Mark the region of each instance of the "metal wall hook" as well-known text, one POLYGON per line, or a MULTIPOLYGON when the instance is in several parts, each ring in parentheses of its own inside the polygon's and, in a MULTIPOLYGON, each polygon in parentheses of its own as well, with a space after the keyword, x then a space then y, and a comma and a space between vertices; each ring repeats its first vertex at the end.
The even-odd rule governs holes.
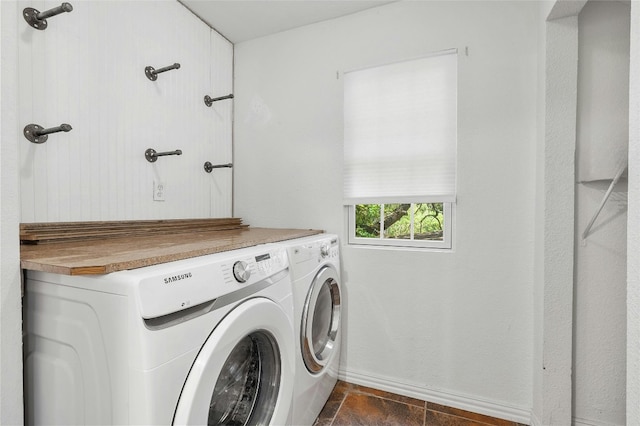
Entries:
POLYGON ((145 67, 145 75, 146 75, 148 79, 153 81, 157 80, 157 74, 165 72, 171 70, 180 68, 180 64, 178 63, 174 63, 173 65, 165 67, 158 69, 157 70, 150 66, 145 67))
POLYGON ((211 107, 213 103, 214 102, 226 99, 233 99, 234 95, 232 94, 215 98, 211 98, 210 96, 206 95, 204 97, 204 102, 206 106, 211 107))
POLYGON ((154 149, 150 148, 145 151, 145 157, 147 161, 152 162, 152 163, 157 161, 158 157, 164 156, 177 155, 182 155, 182 150, 178 150, 166 152, 156 152, 154 149))
POLYGON ((66 12, 70 12, 74 9, 70 3, 64 2, 60 6, 41 12, 36 9, 32 8, 25 8, 23 11, 23 16, 26 22, 32 27, 39 30, 45 30, 48 24, 47 23, 46 18, 52 17, 60 14, 66 12))
POLYGON ((30 124, 24 127, 23 134, 30 142, 40 144, 46 142, 48 138, 48 134, 60 132, 69 132, 73 128, 68 124, 62 124, 57 127, 48 128, 46 129, 39 125, 35 124, 30 124))
POLYGON ((210 162, 208 161, 204 163, 204 169, 207 173, 211 173, 213 169, 220 168, 232 168, 232 163, 214 165, 210 162))

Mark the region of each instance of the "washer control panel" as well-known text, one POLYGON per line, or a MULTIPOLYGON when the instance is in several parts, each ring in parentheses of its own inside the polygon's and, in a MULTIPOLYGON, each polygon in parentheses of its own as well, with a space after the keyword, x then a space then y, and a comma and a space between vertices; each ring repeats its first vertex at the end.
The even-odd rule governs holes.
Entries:
POLYGON ((271 248, 257 254, 236 259, 232 262, 222 265, 223 274, 227 283, 233 282, 237 284, 250 284, 268 277, 288 267, 288 262, 285 250, 271 248))
POLYGON ((251 275, 251 271, 249 265, 246 261, 236 261, 233 266, 233 275, 236 280, 241 283, 245 283, 249 279, 251 275))
MULTIPOLYGON (((137 285, 138 301, 143 318, 154 318, 201 304, 268 279, 272 277, 277 280, 287 269, 289 265, 286 249, 266 245, 247 248, 158 265, 149 268, 137 285)), ((132 276, 143 273, 134 271, 125 273, 132 276)))

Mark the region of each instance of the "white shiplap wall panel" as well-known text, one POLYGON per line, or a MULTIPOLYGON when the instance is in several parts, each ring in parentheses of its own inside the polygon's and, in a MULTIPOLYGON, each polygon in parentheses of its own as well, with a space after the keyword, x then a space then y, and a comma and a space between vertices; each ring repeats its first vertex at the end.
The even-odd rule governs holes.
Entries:
MULTIPOLYGON (((210 161, 214 164, 224 164, 232 162, 232 145, 225 142, 232 138, 232 123, 233 99, 228 99, 213 103, 209 110, 209 121, 211 128, 212 139, 209 150, 210 154, 210 161)), ((233 50, 232 45, 215 31, 211 31, 211 56, 215 65, 211 67, 210 84, 210 96, 214 98, 227 95, 233 93, 233 50)), ((223 216, 225 212, 232 212, 232 181, 233 169, 227 168, 214 169, 208 178, 211 190, 211 216, 223 216)))
MULTIPOLYGON (((20 119, 25 125, 33 122, 49 128, 66 122, 74 126, 71 132, 51 135, 45 144, 35 145, 25 140, 20 144, 22 222, 210 217, 231 215, 231 173, 219 183, 203 171, 203 163, 208 160, 214 162, 212 148, 231 153, 232 103, 214 111, 203 104, 203 96, 211 93, 211 75, 224 75, 230 87, 232 71, 232 46, 175 0, 118 2, 104 1, 75 1, 73 12, 50 18, 47 31, 35 31, 24 23, 19 55, 20 79, 20 119), (146 162, 144 152, 148 147, 160 152, 181 149, 184 155, 159 158, 156 163, 146 162), (155 82, 148 80, 143 72, 146 66, 160 68, 179 62, 182 68, 160 74, 155 82), (153 201, 153 181, 165 183, 165 201, 153 201)), ((43 1, 28 4, 41 10, 57 6, 59 2, 43 1)), ((221 161, 231 162, 230 156, 221 161)))
MULTIPOLYGON (((18 33, 18 38, 20 45, 20 49, 18 49, 18 94, 19 98, 18 107, 19 108, 18 115, 23 126, 33 122, 34 118, 33 107, 34 100, 32 95, 33 91, 33 76, 32 53, 34 49, 25 49, 24 45, 28 43, 35 46, 33 39, 37 34, 29 28, 25 26, 24 21, 21 15, 16 15, 18 33)), ((27 142, 25 139, 21 139, 18 144, 20 148, 19 165, 20 181, 22 193, 20 198, 21 208, 21 212, 28 211, 33 215, 35 209, 33 191, 26 193, 23 188, 32 188, 35 176, 34 165, 34 158, 37 151, 35 145, 27 142)), ((17 7, 20 11, 25 7, 24 2, 17 7)))

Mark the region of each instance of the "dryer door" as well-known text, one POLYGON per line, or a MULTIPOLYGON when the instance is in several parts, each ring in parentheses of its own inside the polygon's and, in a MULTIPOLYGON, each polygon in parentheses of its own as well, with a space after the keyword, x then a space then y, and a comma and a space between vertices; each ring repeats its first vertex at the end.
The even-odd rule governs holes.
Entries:
POLYGON ((338 274, 332 266, 324 266, 318 272, 311 285, 303 308, 301 330, 301 342, 302 356, 306 367, 312 373, 319 373, 329 362, 339 349, 336 344, 340 327, 341 298, 338 274))
POLYGON ((293 390, 292 386, 294 370, 293 358, 294 348, 293 331, 287 315, 277 304, 267 298, 254 298, 242 303, 235 308, 218 324, 205 343, 197 357, 186 380, 175 412, 173 425, 254 425, 285 424, 290 411, 293 390))

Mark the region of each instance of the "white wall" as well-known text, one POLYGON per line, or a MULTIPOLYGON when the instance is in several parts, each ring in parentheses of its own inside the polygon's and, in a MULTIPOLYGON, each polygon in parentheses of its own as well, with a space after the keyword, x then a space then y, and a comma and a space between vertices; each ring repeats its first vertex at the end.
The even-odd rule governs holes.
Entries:
POLYGON ((539 213, 545 223, 544 232, 536 231, 536 291, 534 317, 534 383, 532 425, 577 424, 624 424, 624 343, 625 228, 624 224, 625 186, 620 184, 583 247, 581 234, 596 209, 609 183, 600 181, 575 185, 575 179, 596 179, 611 178, 624 154, 627 126, 625 114, 628 91, 625 82, 628 71, 628 5, 621 2, 599 2, 585 7, 586 1, 558 1, 550 8, 543 6, 544 13, 549 12, 544 36, 546 88, 544 149, 539 166, 539 213), (579 27, 577 16, 584 10, 579 27), (574 174, 574 158, 577 166, 574 174))
POLYGON ((18 41, 15 17, 19 15, 15 2, 4 1, 0 3, 0 26, 2 33, 0 40, 0 138, 1 142, 0 149, 0 425, 18 425, 23 423, 22 350, 22 333, 21 286, 19 262, 18 229, 19 218, 18 167, 18 137, 17 116, 18 94, 16 85, 17 71, 16 61, 18 41))
POLYGON ((576 180, 584 182, 576 185, 575 236, 573 383, 574 404, 573 415, 577 424, 625 425, 626 344, 626 296, 627 192, 626 181, 619 182, 586 239, 582 240, 582 233, 596 211, 620 163, 626 164, 629 128, 629 43, 630 7, 629 3, 589 1, 579 14, 578 91, 576 154, 576 180))
MULTIPOLYGON (((534 257, 533 313, 532 358, 532 382, 531 397, 532 417, 537 413, 541 412, 543 403, 542 393, 538 390, 542 389, 542 360, 543 324, 541 320, 543 311, 544 281, 544 238, 534 238, 534 257)), ((544 235, 544 227, 545 193, 544 182, 545 134, 544 119, 546 110, 545 106, 545 78, 538 78, 537 121, 536 164, 535 177, 536 183, 535 188, 535 198, 537 202, 535 206, 534 235, 544 235)), ((547 9, 553 2, 547 2, 546 7, 541 6, 539 11, 538 22, 539 27, 538 58, 537 72, 539 76, 545 76, 546 59, 545 55, 546 47, 546 18, 549 12, 547 9)))
POLYGON ((611 179, 621 163, 626 164, 628 147, 629 73, 629 16, 630 4, 621 2, 589 1, 579 13, 578 107, 576 151, 576 181, 581 182, 611 179))
MULTIPOLYGON (((203 172, 205 160, 215 164, 231 162, 232 100, 221 101, 208 108, 203 101, 204 94, 216 97, 231 93, 233 46, 175 0, 150 2, 79 1, 73 3, 74 11, 50 18, 46 31, 31 29, 19 14, 19 57, 20 129, 31 122, 50 128, 66 122, 74 128, 71 132, 51 135, 45 144, 33 144, 20 136, 21 221, 28 222, 214 217, 231 215, 231 169, 219 169, 210 174, 203 172), (154 164, 145 161, 144 153, 147 148, 163 151, 183 150, 183 156, 162 157, 154 164), (147 80, 144 72, 145 66, 164 67, 179 62, 182 68, 161 74, 156 81, 147 80), (153 201, 153 181, 162 181, 165 186, 165 201, 153 201)), ((59 5, 59 0, 20 2, 20 8, 30 6, 42 10, 59 5)))
POLYGON ((631 12, 630 84, 629 145, 628 196, 627 253, 627 353, 626 414, 626 421, 628 425, 640 424, 640 166, 640 110, 640 43, 640 8, 637 2, 631 2, 631 12))
POLYGON ((343 246, 343 282, 348 310, 344 327, 343 373, 349 380, 528 423, 532 391, 532 333, 537 79, 538 5, 534 2, 487 2, 399 2, 342 18, 239 44, 235 46, 235 151, 236 157, 235 212, 253 225, 281 227, 319 228, 345 236, 345 217, 342 202, 342 71, 423 55, 430 52, 454 47, 459 48, 459 97, 458 198, 454 252, 434 252, 375 250, 343 246))
POLYGON ((558 425, 570 424, 572 411, 572 322, 574 246, 574 176, 576 123, 578 23, 576 15, 549 21, 546 26, 545 93, 544 196, 544 232, 536 235, 536 239, 543 239, 543 259, 542 312, 536 312, 535 321, 542 324, 542 345, 534 349, 541 352, 540 363, 534 366, 536 372, 541 375, 541 387, 534 389, 535 398, 541 394, 541 406, 534 406, 533 424, 558 425))

